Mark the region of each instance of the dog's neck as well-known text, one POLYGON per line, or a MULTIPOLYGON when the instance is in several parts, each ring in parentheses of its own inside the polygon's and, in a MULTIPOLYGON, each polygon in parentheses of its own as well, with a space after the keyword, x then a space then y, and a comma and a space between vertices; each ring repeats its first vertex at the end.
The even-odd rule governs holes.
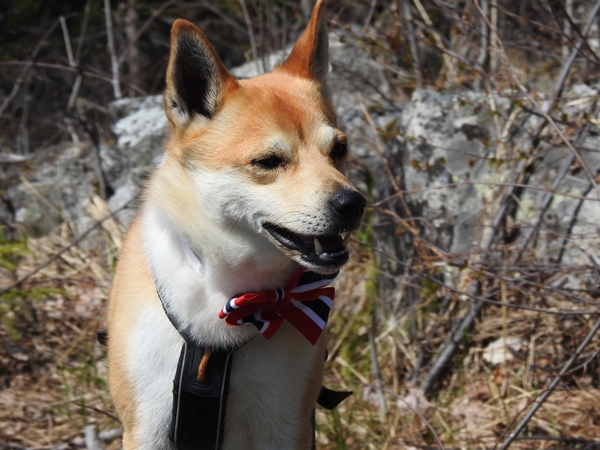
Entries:
POLYGON ((157 285, 165 299, 172 307, 172 311, 180 324, 187 329, 196 328, 193 332, 199 340, 208 344, 224 347, 234 346, 245 341, 257 332, 250 327, 233 330, 223 326, 222 320, 218 318, 218 314, 228 300, 236 294, 267 289, 273 289, 285 285, 291 275, 298 267, 296 263, 284 257, 283 262, 269 259, 260 253, 256 254, 244 247, 240 247, 236 254, 236 243, 242 237, 224 237, 221 232, 220 238, 206 239, 206 245, 201 246, 187 238, 186 234, 175 227, 161 211, 153 205, 146 203, 142 209, 142 237, 145 256, 157 285), (202 323, 202 330, 196 327, 197 323, 202 323))

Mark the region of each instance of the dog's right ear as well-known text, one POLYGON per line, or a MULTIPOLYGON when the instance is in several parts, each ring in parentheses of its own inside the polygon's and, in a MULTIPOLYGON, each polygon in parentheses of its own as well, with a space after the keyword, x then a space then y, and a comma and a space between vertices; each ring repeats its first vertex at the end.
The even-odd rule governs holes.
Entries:
POLYGON ((190 22, 183 20, 176 20, 173 25, 171 33, 171 47, 166 79, 166 87, 164 100, 167 117, 175 126, 182 127, 186 125, 197 115, 211 120, 219 109, 228 91, 235 88, 237 81, 227 70, 202 32, 190 22))

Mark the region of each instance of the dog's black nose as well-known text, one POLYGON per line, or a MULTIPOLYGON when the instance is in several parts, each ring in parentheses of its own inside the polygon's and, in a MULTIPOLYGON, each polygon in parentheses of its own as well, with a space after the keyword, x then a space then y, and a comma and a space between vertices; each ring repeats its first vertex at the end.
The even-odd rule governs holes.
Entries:
POLYGON ((357 191, 350 189, 344 189, 339 191, 330 199, 330 203, 333 208, 339 215, 346 230, 353 230, 359 227, 364 211, 366 203, 366 199, 357 191))

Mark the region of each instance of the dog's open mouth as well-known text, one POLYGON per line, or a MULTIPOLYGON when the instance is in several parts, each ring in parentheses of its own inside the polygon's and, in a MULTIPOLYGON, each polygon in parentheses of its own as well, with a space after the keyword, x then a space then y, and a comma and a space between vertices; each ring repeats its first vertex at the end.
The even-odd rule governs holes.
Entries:
POLYGON ((271 235, 274 239, 286 249, 298 252, 302 260, 311 265, 326 268, 338 268, 348 261, 349 255, 346 247, 350 239, 350 231, 342 235, 332 235, 310 236, 295 233, 285 228, 267 222, 263 226, 271 235))

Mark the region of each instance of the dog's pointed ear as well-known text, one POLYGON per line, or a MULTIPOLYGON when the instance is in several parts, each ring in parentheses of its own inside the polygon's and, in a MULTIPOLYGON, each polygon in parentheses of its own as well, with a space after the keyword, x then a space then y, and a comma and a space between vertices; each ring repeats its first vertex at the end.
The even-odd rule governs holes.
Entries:
POLYGON ((328 34, 325 13, 325 0, 318 0, 314 8, 310 19, 306 29, 294 46, 290 54, 280 67, 279 70, 285 71, 293 75, 314 80, 320 83, 324 89, 326 86, 326 76, 329 69, 328 34))
POLYGON ((176 20, 173 25, 171 33, 171 47, 166 79, 165 102, 165 107, 168 119, 176 126, 185 126, 194 116, 201 116, 211 120, 219 109, 228 90, 232 89, 237 85, 237 81, 227 70, 202 32, 190 22, 183 20, 176 20))

